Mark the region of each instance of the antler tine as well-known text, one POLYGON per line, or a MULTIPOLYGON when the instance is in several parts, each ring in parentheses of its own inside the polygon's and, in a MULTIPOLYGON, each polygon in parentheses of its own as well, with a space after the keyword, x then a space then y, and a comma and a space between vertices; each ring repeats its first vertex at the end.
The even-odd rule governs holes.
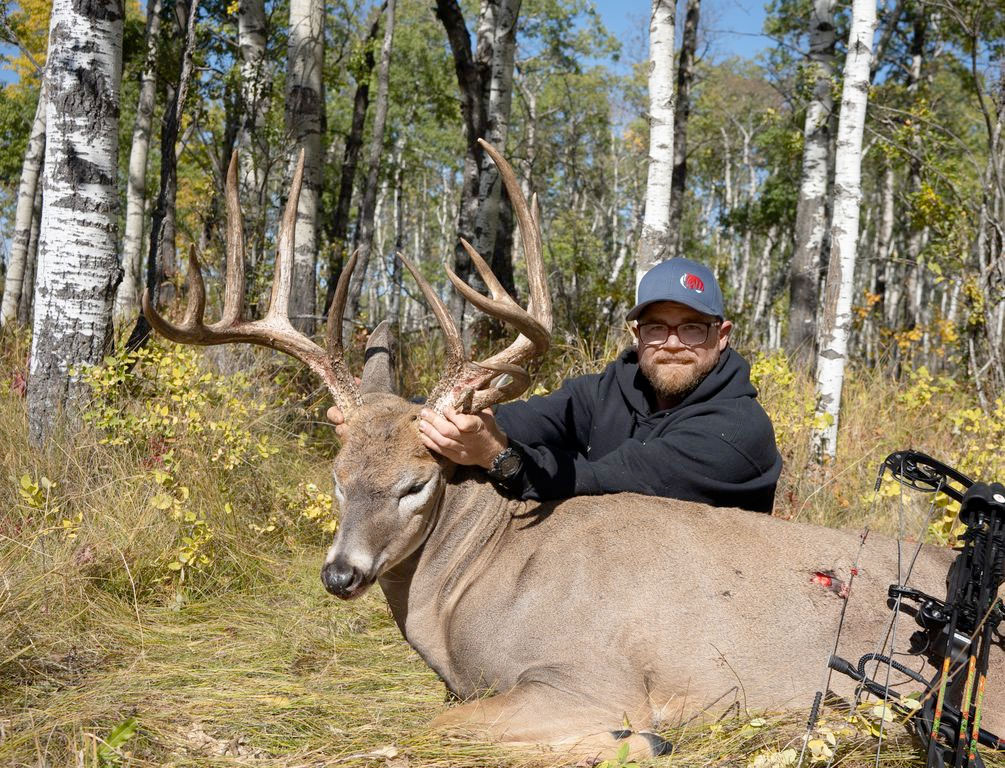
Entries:
POLYGON ((429 284, 417 269, 402 253, 398 251, 397 256, 413 276, 430 306, 442 329, 446 338, 449 368, 454 368, 464 363, 466 356, 460 334, 446 307, 429 284))
POLYGON ((458 277, 450 268, 446 268, 447 275, 457 290, 469 301, 479 309, 492 317, 496 317, 512 325, 533 342, 535 347, 542 345, 546 349, 549 342, 550 333, 530 313, 519 306, 502 286, 492 272, 489 266, 480 255, 465 239, 461 238, 461 242, 474 264, 493 293, 494 299, 490 299, 479 293, 458 277))
POLYGON ((290 191, 281 221, 277 241, 277 253, 272 291, 267 317, 284 319, 289 323, 288 314, 289 298, 292 284, 294 261, 295 228, 305 160, 305 150, 301 148, 291 183, 290 191))
POLYGON ((223 312, 219 325, 228 326, 242 319, 245 280, 244 263, 245 252, 243 230, 243 218, 240 206, 238 187, 238 175, 239 165, 237 148, 232 153, 225 186, 226 216, 226 240, 227 252, 226 277, 223 312))
POLYGON ((188 292, 188 299, 185 314, 182 323, 183 328, 195 328, 203 324, 205 305, 205 290, 199 262, 196 253, 194 242, 190 246, 188 259, 189 265, 187 278, 188 292))
POLYGON ((338 281, 328 313, 326 340, 326 345, 329 354, 333 359, 337 357, 341 358, 343 353, 342 335, 343 315, 346 303, 352 274, 356 266, 359 251, 357 249, 351 255, 348 262, 344 267, 338 281))

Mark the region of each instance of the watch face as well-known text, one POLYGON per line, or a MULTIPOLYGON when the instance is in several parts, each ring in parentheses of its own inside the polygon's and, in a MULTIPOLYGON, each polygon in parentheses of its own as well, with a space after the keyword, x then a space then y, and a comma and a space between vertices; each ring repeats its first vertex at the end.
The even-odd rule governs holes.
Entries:
POLYGON ((506 456, 501 460, 496 468, 496 474, 502 477, 507 478, 512 476, 520 469, 521 463, 521 459, 519 455, 513 453, 506 456))

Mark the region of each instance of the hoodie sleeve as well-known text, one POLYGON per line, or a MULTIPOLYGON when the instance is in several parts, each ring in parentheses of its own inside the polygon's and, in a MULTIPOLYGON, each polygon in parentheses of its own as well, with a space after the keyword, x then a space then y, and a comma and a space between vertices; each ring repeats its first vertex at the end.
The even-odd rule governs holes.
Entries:
POLYGON ((523 473, 516 478, 512 490, 524 499, 544 500, 583 495, 630 492, 766 511, 770 511, 781 466, 781 459, 774 448, 773 434, 764 438, 770 441, 770 449, 757 456, 750 455, 715 428, 719 419, 713 416, 707 419, 699 417, 688 419, 648 441, 629 440, 616 450, 593 462, 572 451, 554 448, 555 443, 517 443, 525 458, 523 473))
POLYGON ((556 391, 544 396, 533 396, 526 401, 516 401, 499 405, 495 414, 498 423, 508 438, 521 446, 531 444, 567 446, 573 454, 577 451, 585 452, 589 437, 595 400, 596 383, 600 374, 583 376, 568 380, 556 391))

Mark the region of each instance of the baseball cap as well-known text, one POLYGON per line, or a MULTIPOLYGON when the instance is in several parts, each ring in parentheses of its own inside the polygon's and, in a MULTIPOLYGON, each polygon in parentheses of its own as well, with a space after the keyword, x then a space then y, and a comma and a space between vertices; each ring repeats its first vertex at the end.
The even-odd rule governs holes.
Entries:
POLYGON ((704 265, 686 258, 673 258, 662 262, 653 267, 642 277, 637 290, 637 303, 628 313, 627 320, 633 321, 648 305, 659 302, 676 302, 708 315, 724 319, 724 305, 722 293, 713 272, 704 265))

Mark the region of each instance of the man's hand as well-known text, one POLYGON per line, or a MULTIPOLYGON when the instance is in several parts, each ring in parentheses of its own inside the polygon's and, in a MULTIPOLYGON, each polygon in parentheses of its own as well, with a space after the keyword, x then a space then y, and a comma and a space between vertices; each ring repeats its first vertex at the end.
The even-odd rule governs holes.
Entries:
POLYGON ((462 414, 449 407, 440 415, 427 408, 421 410, 419 427, 421 440, 426 447, 460 465, 477 466, 488 469, 494 460, 508 445, 508 439, 498 426, 490 408, 475 414, 462 414))
POLYGON ((327 411, 326 416, 335 426, 336 433, 340 440, 345 441, 348 431, 343 413, 338 407, 333 405, 327 411))

